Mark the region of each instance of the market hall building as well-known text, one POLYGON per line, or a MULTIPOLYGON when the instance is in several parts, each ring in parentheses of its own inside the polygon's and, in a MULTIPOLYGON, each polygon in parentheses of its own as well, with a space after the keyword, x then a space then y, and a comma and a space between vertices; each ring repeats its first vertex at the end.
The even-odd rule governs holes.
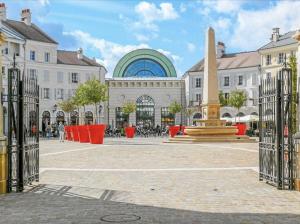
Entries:
MULTIPOLYGON (((122 57, 115 67, 112 78, 105 79, 109 87, 108 94, 109 99, 107 103, 106 120, 108 124, 113 128, 123 126, 125 122, 132 125, 143 127, 154 127, 158 125, 162 127, 169 125, 174 125, 175 121, 175 117, 169 113, 169 107, 172 102, 176 101, 185 107, 185 85, 184 80, 177 78, 177 74, 173 64, 164 54, 152 49, 139 49, 131 52, 122 57), (127 102, 131 102, 136 103, 136 111, 129 116, 122 113, 122 106, 127 102)), ((184 118, 183 113, 176 114, 176 124, 184 123, 184 118)))

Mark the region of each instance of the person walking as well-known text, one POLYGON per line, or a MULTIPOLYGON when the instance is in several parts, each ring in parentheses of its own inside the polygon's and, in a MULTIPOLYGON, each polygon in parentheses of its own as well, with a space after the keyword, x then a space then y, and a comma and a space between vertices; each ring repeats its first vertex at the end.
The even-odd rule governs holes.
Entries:
POLYGON ((58 127, 59 137, 60 142, 64 142, 64 126, 62 122, 60 122, 58 127))
POLYGON ((51 135, 51 126, 48 124, 46 128, 46 134, 48 141, 50 139, 51 135))

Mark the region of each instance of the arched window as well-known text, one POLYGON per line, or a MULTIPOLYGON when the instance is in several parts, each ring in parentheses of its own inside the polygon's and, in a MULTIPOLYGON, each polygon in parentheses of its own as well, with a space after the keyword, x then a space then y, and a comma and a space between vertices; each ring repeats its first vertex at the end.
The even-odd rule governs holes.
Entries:
POLYGON ((193 119, 202 119, 202 114, 200 113, 196 113, 193 115, 193 119))
POLYGON ((237 115, 236 113, 236 117, 241 117, 245 116, 245 114, 241 112, 240 111, 237 115))
POLYGON ((230 113, 224 113, 222 116, 222 118, 231 118, 232 117, 230 113))
POLYGON ((56 121, 57 123, 62 122, 66 121, 65 120, 65 115, 63 111, 58 111, 56 114, 56 121))
POLYGON ((48 111, 44 111, 42 114, 42 131, 45 132, 47 126, 51 123, 50 112, 48 111))
POLYGON ((123 77, 167 77, 166 71, 164 69, 159 63, 153 60, 149 59, 137 59, 128 65, 123 74, 123 77))
POLYGON ((78 122, 79 118, 78 120, 79 116, 78 111, 72 111, 70 114, 70 118, 72 126, 73 125, 78 125, 79 121, 78 122))
POLYGON ((90 111, 86 111, 85 114, 85 122, 86 124, 90 124, 93 123, 93 113, 90 111))
POLYGON ((136 102, 136 124, 137 126, 146 127, 152 127, 155 125, 154 114, 154 105, 155 107, 154 101, 150 96, 144 95, 138 98, 136 102))

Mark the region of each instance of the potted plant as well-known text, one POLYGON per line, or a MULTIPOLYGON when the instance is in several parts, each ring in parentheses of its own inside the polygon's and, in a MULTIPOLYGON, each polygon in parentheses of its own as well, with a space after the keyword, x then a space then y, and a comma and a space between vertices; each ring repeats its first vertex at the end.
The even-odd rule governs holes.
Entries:
POLYGON ((98 118, 97 108, 104 102, 108 100, 107 91, 108 90, 107 85, 103 84, 98 80, 94 79, 93 79, 84 83, 82 97, 84 97, 87 103, 87 104, 91 104, 94 105, 95 109, 95 118, 94 125, 88 125, 88 126, 90 141, 93 144, 102 144, 106 127, 106 125, 104 124, 98 124, 99 119, 98 118))
MULTIPOLYGON (((247 98, 245 91, 241 90, 235 90, 230 93, 229 101, 229 105, 237 109, 239 115, 240 109, 244 104, 246 102, 247 98)), ((235 120, 236 124, 234 125, 237 126, 238 130, 237 136, 238 135, 245 135, 246 131, 246 124, 244 123, 236 122, 236 117, 235 120)))
MULTIPOLYGON (((123 105, 122 109, 122 113, 123 113, 129 117, 131 113, 132 113, 136 111, 136 104, 133 102, 127 102, 123 105)), ((133 138, 135 134, 135 127, 130 126, 126 126, 128 127, 125 127, 125 134, 127 138, 133 138)))
POLYGON ((172 138, 173 137, 180 131, 180 126, 176 125, 176 114, 182 111, 182 105, 175 101, 174 102, 170 104, 169 108, 169 112, 174 116, 175 124, 174 126, 170 126, 169 129, 169 134, 172 138))

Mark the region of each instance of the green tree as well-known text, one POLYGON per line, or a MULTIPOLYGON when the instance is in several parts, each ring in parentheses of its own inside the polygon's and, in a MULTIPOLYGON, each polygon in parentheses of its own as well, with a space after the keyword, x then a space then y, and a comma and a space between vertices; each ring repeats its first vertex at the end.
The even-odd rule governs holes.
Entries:
POLYGON ((195 108, 186 108, 185 113, 186 117, 187 115, 188 125, 190 125, 190 119, 193 114, 196 110, 195 108))
POLYGON ((98 80, 94 79, 91 79, 84 83, 83 93, 84 101, 86 100, 87 104, 91 104, 95 106, 95 110, 96 118, 98 118, 97 110, 97 106, 101 104, 102 102, 106 102, 108 99, 108 95, 107 93, 108 89, 107 85, 103 84, 98 80))
POLYGON ((124 104, 122 108, 122 112, 127 115, 129 115, 134 112, 136 111, 136 104, 133 102, 128 102, 124 103, 124 104))
POLYGON ((219 93, 219 100, 221 107, 227 106, 228 104, 228 99, 226 99, 223 92, 221 90, 219 93))
POLYGON ((169 107, 169 112, 174 115, 175 123, 176 125, 176 114, 182 111, 182 109, 183 109, 181 104, 180 104, 176 101, 175 101, 171 103, 169 107))
POLYGON ((246 95, 245 91, 241 90, 235 90, 230 93, 229 101, 229 105, 237 109, 239 114, 240 111, 240 108, 243 106, 247 99, 247 95, 246 95))
POLYGON ((67 100, 65 100, 63 101, 58 103, 59 107, 64 111, 67 113, 67 123, 70 124, 69 117, 70 119, 70 113, 77 108, 76 107, 76 106, 73 99, 71 98, 67 100))
POLYGON ((296 56, 293 55, 289 57, 288 67, 291 69, 292 81, 292 128, 291 132, 294 134, 296 133, 297 129, 297 61, 296 56))

